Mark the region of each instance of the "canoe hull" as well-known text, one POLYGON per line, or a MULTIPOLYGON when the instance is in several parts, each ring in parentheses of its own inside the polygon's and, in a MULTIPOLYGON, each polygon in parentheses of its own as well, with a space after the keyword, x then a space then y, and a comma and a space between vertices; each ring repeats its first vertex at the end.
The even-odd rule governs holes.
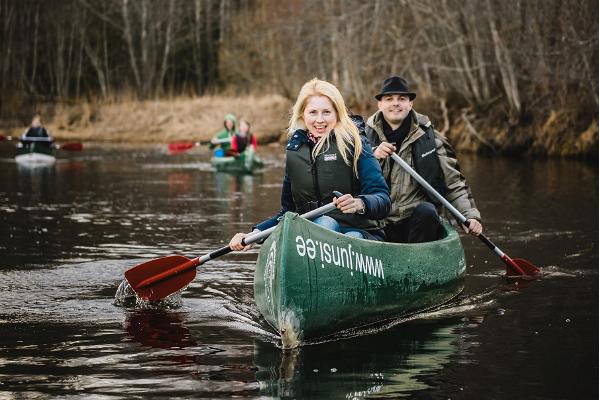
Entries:
POLYGON ((25 165, 50 165, 55 163, 56 159, 53 153, 52 142, 50 141, 21 141, 17 148, 17 155, 15 156, 15 160, 18 164, 25 165))
POLYGON ((251 174, 263 167, 263 163, 258 156, 254 155, 254 153, 244 153, 237 157, 215 157, 211 158, 211 164, 218 172, 225 172, 245 174, 251 174))
POLYGON ((410 314, 439 305, 453 297, 460 291, 465 269, 464 252, 457 233, 450 227, 446 225, 447 237, 439 241, 419 244, 395 244, 351 238, 320 227, 292 213, 287 213, 271 236, 263 243, 257 262, 254 280, 254 296, 259 310, 267 321, 281 336, 284 347, 295 347, 303 341, 330 335, 339 331, 410 314))

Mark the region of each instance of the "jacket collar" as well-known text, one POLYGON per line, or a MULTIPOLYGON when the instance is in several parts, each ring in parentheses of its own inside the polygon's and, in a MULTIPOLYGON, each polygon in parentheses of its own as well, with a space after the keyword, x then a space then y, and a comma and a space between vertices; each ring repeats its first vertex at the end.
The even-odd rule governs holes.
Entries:
MULTIPOLYGON (((410 111, 408 116, 411 120, 411 127, 407 136, 398 152, 400 152, 422 136, 424 132, 421 126, 428 126, 430 122, 429 118, 425 115, 417 113, 414 109, 410 111)), ((387 141, 387 140, 383 131, 383 113, 379 110, 371 116, 367 121, 367 125, 372 127, 381 141, 387 141)))
MULTIPOLYGON (((308 131, 303 129, 298 129, 289 137, 287 147, 288 150, 298 150, 301 146, 305 144, 312 143, 308 136, 308 131)), ((329 134, 330 136, 329 141, 335 141, 335 136, 330 132, 329 134)))

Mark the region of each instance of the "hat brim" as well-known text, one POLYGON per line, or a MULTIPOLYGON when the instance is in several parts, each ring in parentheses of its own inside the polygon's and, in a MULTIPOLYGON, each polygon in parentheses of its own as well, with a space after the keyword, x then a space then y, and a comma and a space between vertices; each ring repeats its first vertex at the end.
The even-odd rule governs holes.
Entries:
POLYGON ((376 100, 380 101, 383 96, 386 95, 398 94, 403 95, 407 95, 411 101, 415 99, 416 97, 416 93, 412 92, 399 92, 393 91, 395 92, 386 92, 378 94, 375 97, 376 100))

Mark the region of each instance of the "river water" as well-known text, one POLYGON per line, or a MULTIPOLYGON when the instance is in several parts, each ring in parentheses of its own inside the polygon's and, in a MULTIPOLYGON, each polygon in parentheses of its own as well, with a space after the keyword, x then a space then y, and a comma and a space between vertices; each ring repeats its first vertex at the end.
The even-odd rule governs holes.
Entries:
POLYGON ((186 154, 168 156, 162 147, 127 149, 93 146, 77 154, 61 153, 55 166, 36 168, 16 166, 12 144, 0 143, 0 398, 220 398, 240 397, 260 399, 277 398, 353 399, 370 398, 450 399, 598 399, 598 165, 566 160, 530 160, 461 156, 461 166, 470 183, 483 217, 486 234, 509 255, 528 259, 543 269, 542 278, 520 289, 502 278, 503 264, 475 238, 462 236, 468 264, 463 294, 442 309, 390 324, 378 332, 282 351, 277 338, 261 318, 253 302, 253 269, 258 250, 221 257, 202 266, 192 285, 170 307, 154 308, 115 306, 114 296, 126 270, 149 259, 171 254, 202 255, 226 244, 232 235, 273 214, 278 208, 283 163, 280 146, 261 148, 267 166, 260 175, 239 177, 211 171, 208 151, 200 147, 186 154))

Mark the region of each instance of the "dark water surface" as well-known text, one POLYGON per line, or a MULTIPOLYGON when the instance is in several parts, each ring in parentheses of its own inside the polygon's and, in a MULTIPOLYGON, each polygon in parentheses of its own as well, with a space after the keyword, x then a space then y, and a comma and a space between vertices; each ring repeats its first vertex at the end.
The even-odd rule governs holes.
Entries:
POLYGON ((503 264, 475 238, 463 236, 468 268, 462 296, 440 310, 395 323, 382 331, 282 352, 277 339, 261 319, 253 301, 253 264, 258 250, 223 257, 206 264, 181 298, 182 306, 161 310, 114 306, 113 299, 127 269, 147 260, 169 254, 200 255, 223 246, 236 231, 248 231, 252 224, 273 214, 278 209, 283 160, 279 148, 263 148, 266 170, 260 175, 239 177, 212 172, 205 149, 173 157, 154 147, 136 151, 93 147, 46 168, 19 168, 12 159, 14 149, 8 143, 0 144, 0 398, 139 398, 151 396, 166 398, 282 398, 349 399, 372 398, 455 399, 598 399, 598 166, 573 161, 493 159, 463 155, 460 160, 482 212, 487 233, 509 256, 526 258, 543 268, 544 277, 519 290, 502 278, 503 264))

